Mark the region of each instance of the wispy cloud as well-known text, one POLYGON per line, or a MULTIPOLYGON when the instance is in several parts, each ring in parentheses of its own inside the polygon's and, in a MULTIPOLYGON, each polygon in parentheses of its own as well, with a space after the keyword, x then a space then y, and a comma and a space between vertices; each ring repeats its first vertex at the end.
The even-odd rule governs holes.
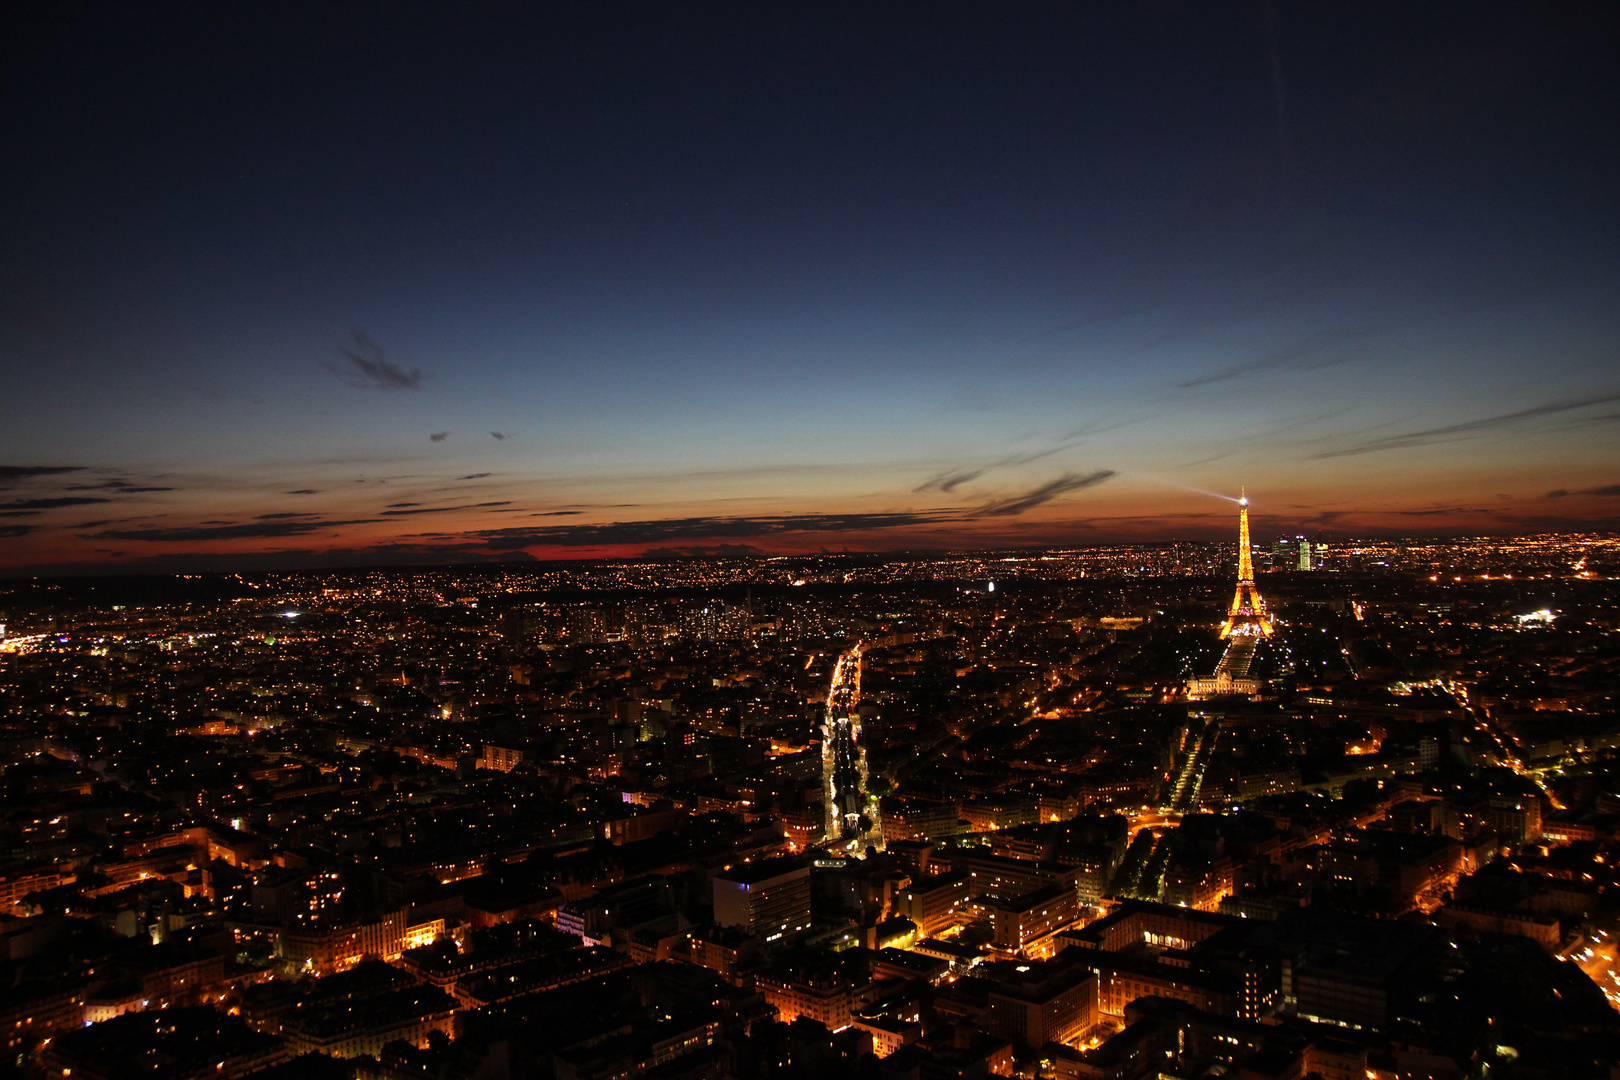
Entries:
POLYGON ((295 537, 339 526, 374 523, 375 519, 334 521, 268 521, 245 524, 191 526, 187 527, 110 530, 88 535, 87 539, 160 542, 201 542, 238 539, 259 539, 295 537))
POLYGON ((988 473, 999 469, 1018 466, 1047 458, 1074 447, 1078 441, 1089 429, 1081 428, 1067 435, 1055 445, 1039 450, 1010 455, 975 466, 945 472, 935 476, 913 489, 914 494, 933 491, 952 493, 961 486, 979 479, 988 473))
POLYGON ((1620 484, 1615 484, 1576 490, 1558 489, 1548 492, 1545 498, 1552 499, 1557 499, 1574 496, 1620 497, 1620 484))
POLYGON ((468 474, 454 478, 459 481, 475 480, 490 477, 494 473, 484 472, 480 473, 468 474))
POLYGON ((958 487, 976 480, 996 469, 1021 465, 1048 457, 1068 448, 1068 443, 1040 451, 1005 457, 980 466, 943 473, 934 477, 913 489, 914 493, 923 493, 936 490, 943 493, 953 493, 958 487))
POLYGON ((662 520, 506 528, 473 533, 491 547, 506 550, 538 546, 610 546, 665 543, 692 540, 751 538, 797 533, 854 532, 936 524, 959 519, 942 513, 897 512, 891 513, 807 514, 747 517, 697 517, 662 520))
POLYGON ((76 491, 105 491, 123 494, 130 494, 175 491, 175 488, 168 486, 142 486, 126 480, 114 478, 90 484, 69 485, 65 490, 76 491))
POLYGON ((1231 457, 1238 453, 1239 449, 1230 449, 1188 462, 1176 464, 1170 468, 1175 469, 1182 469, 1191 468, 1231 457))
POLYGON ((23 514, 32 514, 47 510, 63 507, 107 503, 112 500, 106 498, 81 496, 74 497, 40 498, 0 502, 0 516, 17 516, 23 514))
POLYGON ((1016 516, 1065 494, 1101 484, 1116 475, 1115 470, 1106 469, 1087 474, 1066 474, 1021 494, 993 501, 968 513, 969 518, 1016 516))
POLYGON ((343 361, 327 361, 321 366, 353 387, 390 391, 403 389, 418 390, 426 376, 417 368, 405 369, 387 359, 382 348, 361 331, 355 329, 349 346, 337 346, 343 361))
POLYGON ((452 506, 432 507, 421 507, 416 504, 390 504, 401 507, 415 507, 408 509, 387 509, 382 512, 384 516, 403 516, 492 507, 502 507, 510 505, 510 501, 500 501, 452 506))
POLYGON ((448 431, 441 432, 432 433, 428 436, 432 442, 436 443, 445 442, 451 433, 448 431))
POLYGON ((276 571, 344 567, 364 567, 444 564, 448 562, 505 562, 530 560, 531 556, 515 551, 495 552, 480 544, 452 544, 389 543, 351 548, 287 549, 259 551, 188 551, 134 556, 111 565, 97 561, 46 564, 0 571, 0 576, 22 573, 92 574, 97 573, 231 571, 276 571))
POLYGON ((1385 327, 1350 327, 1314 332, 1286 345, 1279 347, 1252 361, 1238 364, 1184 380, 1176 384, 1182 388, 1195 388, 1266 371, 1289 369, 1315 370, 1341 363, 1350 358, 1341 348, 1362 342, 1385 331, 1385 327))
POLYGON ((1455 424, 1409 432, 1366 441, 1352 446, 1311 455, 1316 459, 1335 458, 1402 449, 1448 441, 1542 417, 1560 414, 1620 400, 1620 392, 1584 398, 1550 402, 1529 408, 1455 424))
POLYGON ((491 437, 498 441, 502 441, 510 437, 506 434, 501 432, 491 431, 490 433, 491 437))
POLYGON ((51 476, 84 471, 86 467, 78 466, 30 466, 0 465, 0 485, 9 486, 19 481, 46 476, 51 476))
POLYGON ((996 470, 1015 467, 1042 460, 1078 447, 1089 437, 1131 426, 1143 422, 1141 417, 1125 419, 1094 419, 1073 428, 1061 435, 1052 445, 1039 449, 1010 454, 978 464, 946 471, 930 478, 913 489, 913 493, 941 492, 947 494, 996 470))

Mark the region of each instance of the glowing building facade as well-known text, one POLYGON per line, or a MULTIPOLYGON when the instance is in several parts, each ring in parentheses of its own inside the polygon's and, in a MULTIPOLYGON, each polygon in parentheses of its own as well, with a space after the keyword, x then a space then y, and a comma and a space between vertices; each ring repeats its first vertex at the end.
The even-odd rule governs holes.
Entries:
POLYGON ((1240 530, 1238 550, 1238 582, 1227 620, 1222 626, 1221 635, 1223 639, 1238 636, 1269 637, 1273 630, 1272 620, 1255 585, 1248 515, 1248 501, 1245 494, 1240 500, 1240 530))
MULTIPOLYGON (((1229 696, 1257 696, 1262 690, 1261 680, 1250 677, 1249 670, 1258 644, 1273 633, 1273 621, 1255 585, 1248 515, 1248 501, 1245 494, 1239 501, 1240 509, 1237 586, 1227 617, 1221 627, 1220 637, 1229 643, 1212 677, 1188 679, 1187 694, 1190 701, 1229 696)), ((1198 788, 1196 779, 1189 775, 1190 785, 1177 796, 1187 802, 1195 798, 1198 788)))

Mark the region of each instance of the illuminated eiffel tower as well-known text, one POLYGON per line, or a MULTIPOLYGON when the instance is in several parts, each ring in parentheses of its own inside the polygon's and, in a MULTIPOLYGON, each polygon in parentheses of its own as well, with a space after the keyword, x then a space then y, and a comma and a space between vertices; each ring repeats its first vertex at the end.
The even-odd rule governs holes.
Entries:
POLYGON ((1273 632, 1272 620, 1255 585, 1248 517, 1248 503, 1245 492, 1240 501, 1240 530, 1238 554, 1238 583, 1228 616, 1221 630, 1221 638, 1240 637, 1266 637, 1273 632))

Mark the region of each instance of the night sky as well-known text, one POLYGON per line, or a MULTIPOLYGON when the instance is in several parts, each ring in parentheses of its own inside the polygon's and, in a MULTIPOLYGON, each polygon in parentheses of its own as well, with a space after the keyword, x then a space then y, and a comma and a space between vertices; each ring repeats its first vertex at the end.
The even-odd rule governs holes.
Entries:
POLYGON ((1240 484, 1254 501, 1256 535, 1473 534, 1620 527, 1620 12, 1614 3, 774 3, 23 5, 4 16, 0 183, 0 571, 33 572, 352 565, 748 548, 774 553, 1089 543, 1230 536, 1240 484))

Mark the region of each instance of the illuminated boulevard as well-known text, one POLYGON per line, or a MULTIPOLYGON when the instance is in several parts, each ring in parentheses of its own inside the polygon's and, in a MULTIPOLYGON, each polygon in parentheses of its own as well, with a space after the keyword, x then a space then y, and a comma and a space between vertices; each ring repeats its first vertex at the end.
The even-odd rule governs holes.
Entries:
POLYGON ((868 770, 864 748, 860 744, 861 727, 858 711, 863 644, 859 644, 841 655, 834 666, 822 730, 823 796, 826 815, 825 840, 829 847, 860 853, 869 845, 882 848, 877 809, 867 792, 868 770))

